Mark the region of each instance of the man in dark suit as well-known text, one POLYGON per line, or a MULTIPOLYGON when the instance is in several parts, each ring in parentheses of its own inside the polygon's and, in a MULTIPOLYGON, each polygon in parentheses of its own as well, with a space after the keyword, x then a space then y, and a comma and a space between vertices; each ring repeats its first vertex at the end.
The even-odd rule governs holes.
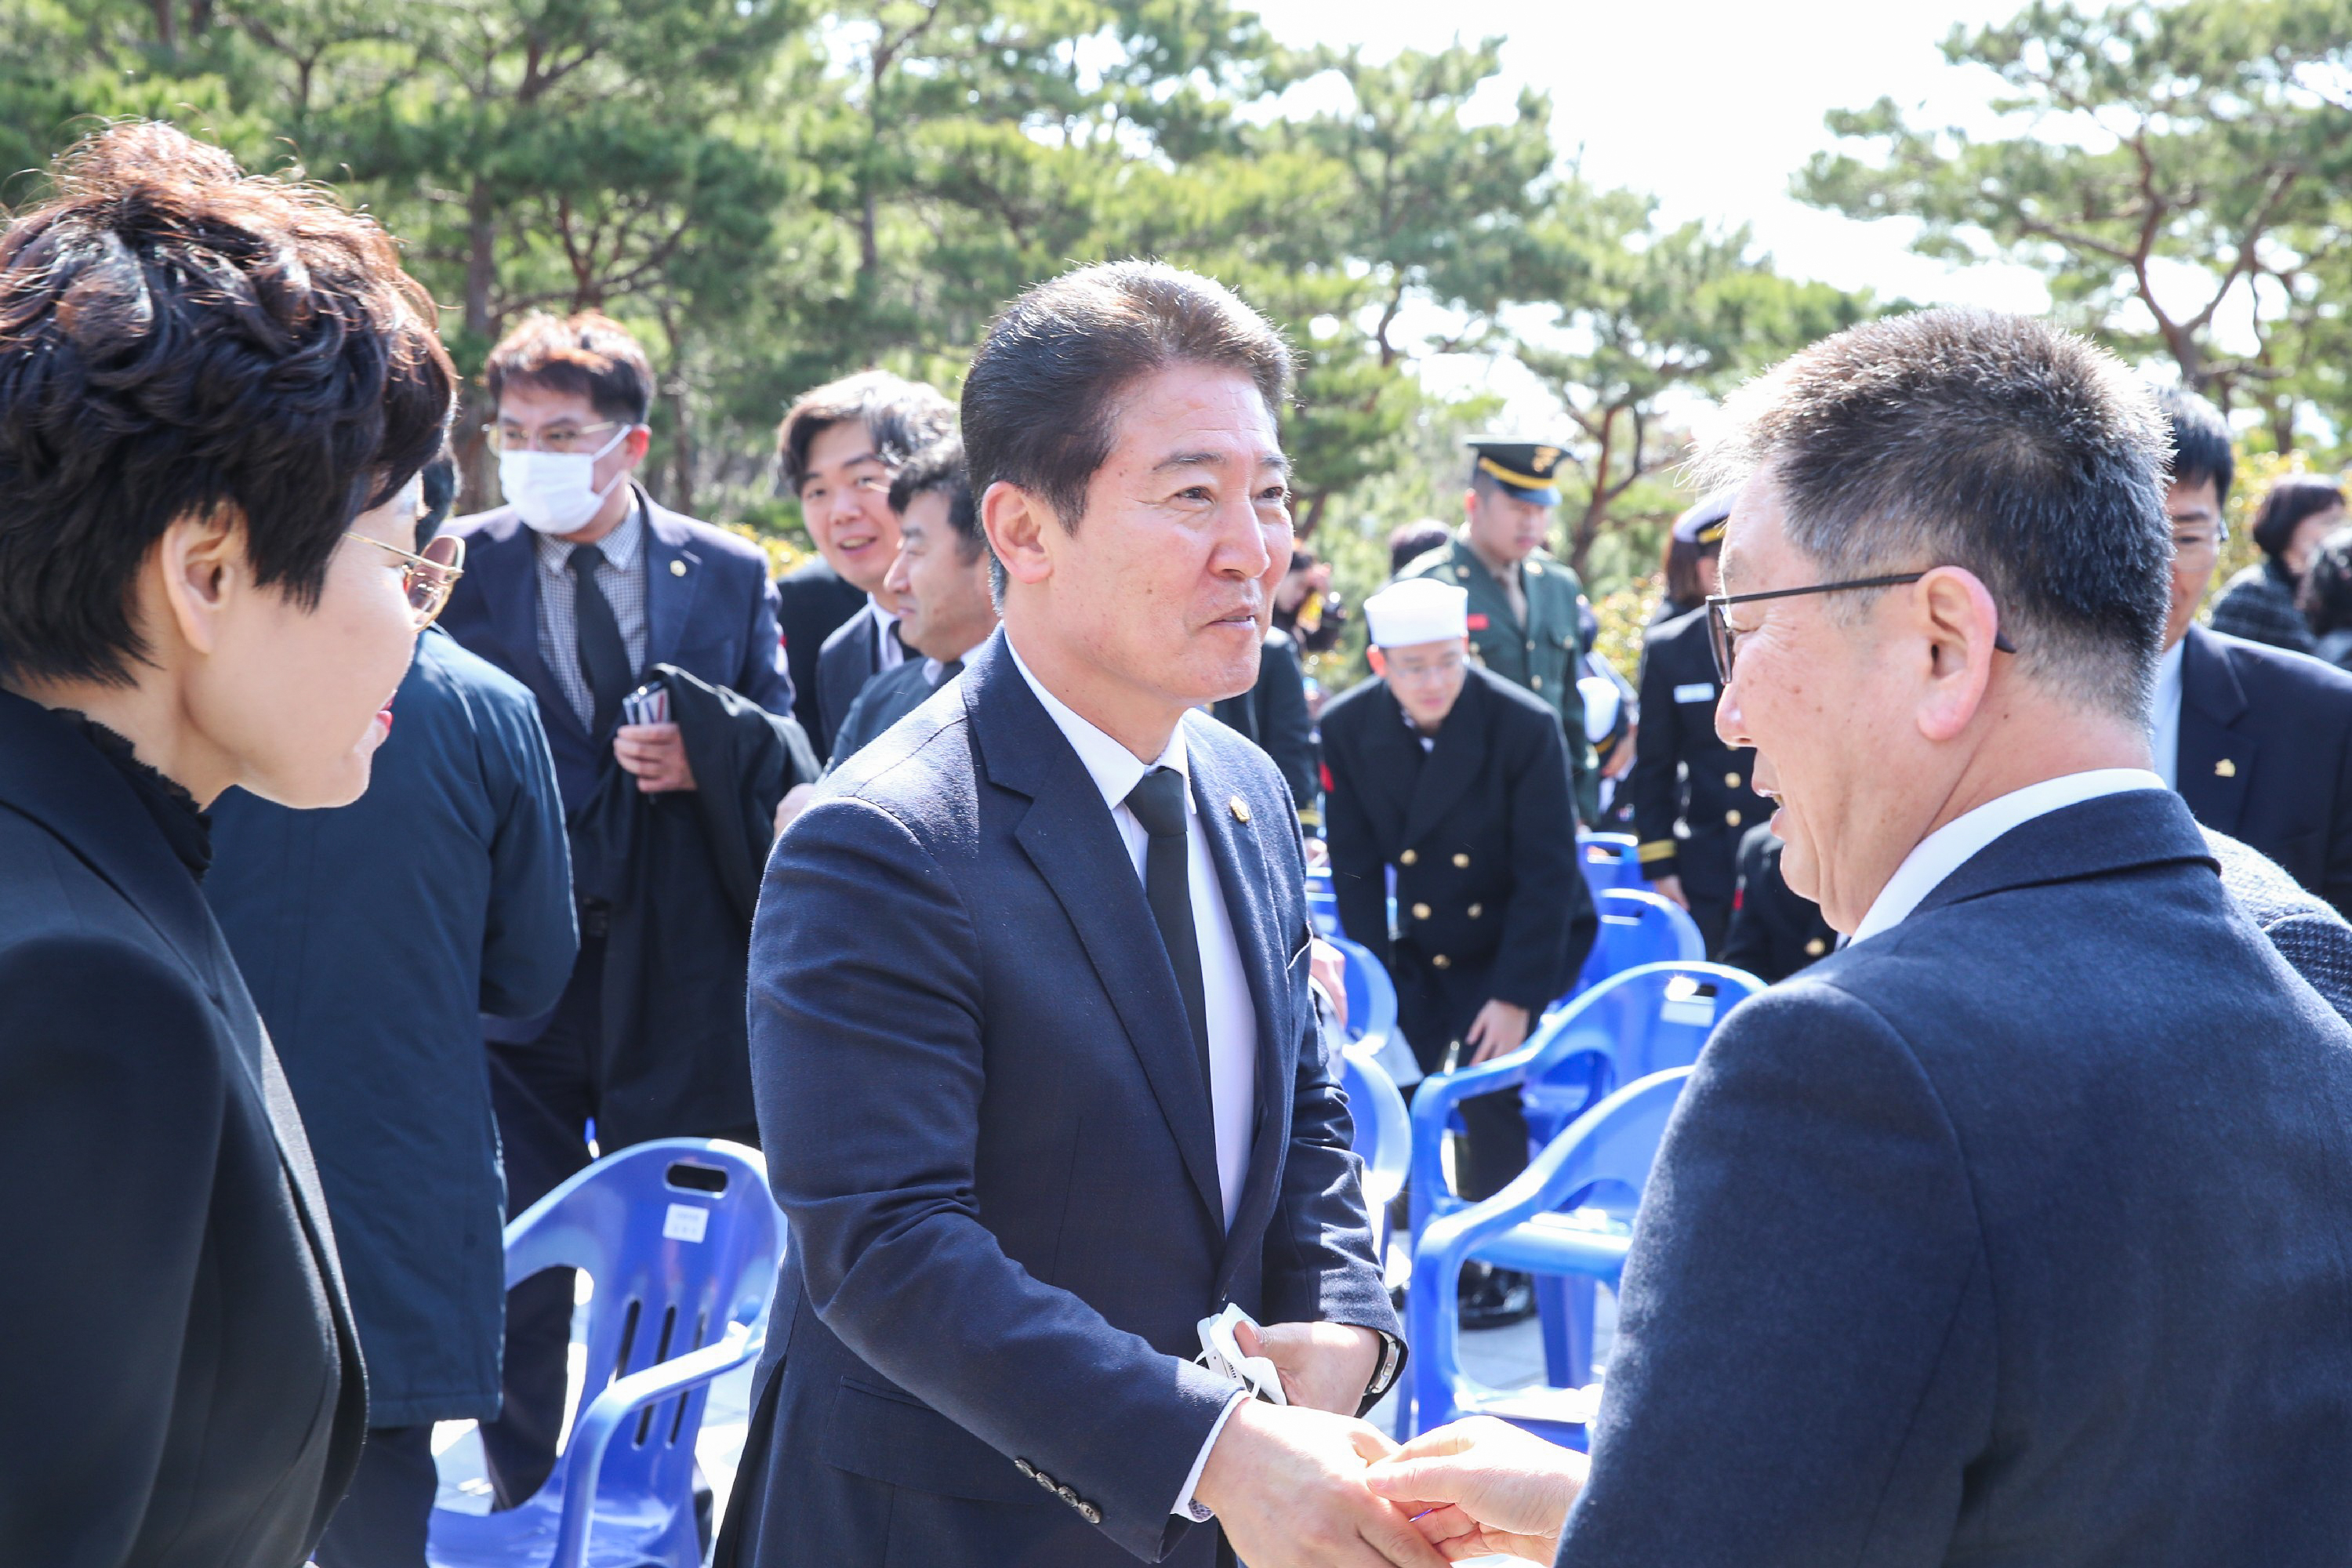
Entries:
POLYGON ((820 552, 818 558, 802 564, 777 580, 779 626, 794 694, 793 712, 814 744, 823 737, 823 721, 818 698, 818 659, 823 644, 834 631, 866 607, 866 595, 846 580, 820 552))
MULTIPOLYGON (((1714 725, 1717 691, 1705 610, 1700 607, 1647 630, 1640 677, 1635 758, 1627 786, 1633 801, 1642 869, 1657 892, 1689 910, 1712 954, 1724 946, 1736 889, 1739 845, 1745 831, 1769 815, 1769 805, 1752 788, 1753 753, 1724 744, 1714 725)), ((1730 497, 1718 492, 1692 509, 1675 524, 1677 539, 1686 536, 1710 576, 1729 510, 1730 497)))
MULTIPOLYGON (((1364 601, 1374 678, 1332 701, 1323 719, 1328 769, 1327 843, 1340 920, 1349 935, 1375 953, 1396 984, 1399 1024, 1425 1074, 1453 1069, 1517 1050, 1543 1010, 1569 990, 1598 930, 1591 895, 1577 865, 1574 837, 1559 829, 1570 807, 1567 752, 1554 710, 1521 688, 1468 662, 1465 591, 1441 579, 1414 578, 1391 585, 1364 601), (1391 942, 1386 878, 1394 868, 1397 936, 1391 942)), ((1528 1131, 1516 1089, 1464 1102, 1468 1150, 1460 1191, 1474 1200, 1496 1193, 1528 1164, 1528 1131)), ((1500 1327, 1534 1311, 1532 1287, 1522 1275, 1480 1272, 1463 1284, 1464 1327, 1500 1327)))
POLYGON ((2199 822, 2252 846, 2342 912, 2352 913, 2352 675, 2310 658, 2213 632, 2195 623, 2228 534, 2221 510, 2234 464, 2226 421, 2200 397, 2171 388, 2162 397, 2176 451, 2166 500, 2174 542, 2169 616, 2157 680, 2152 737, 2156 771, 2185 798, 2199 822))
POLYGON ((1837 933, 1822 915, 1818 905, 1790 889, 1780 871, 1782 843, 1765 821, 1750 828, 1741 842, 1737 888, 1727 932, 1718 957, 1723 963, 1742 970, 1769 983, 1778 982, 1827 955, 1836 945, 1837 933))
MULTIPOLYGON (((898 520, 888 502, 892 477, 910 458, 950 434, 954 408, 936 389, 882 371, 867 371, 827 384, 802 395, 786 414, 778 432, 778 487, 799 499, 809 535, 839 581, 862 599, 817 631, 816 616, 785 628, 796 683, 804 658, 811 673, 801 691, 802 720, 821 762, 833 755, 835 738, 865 683, 906 658, 896 621, 899 605, 886 579, 900 543, 898 520)), ((829 615, 841 597, 828 590, 820 605, 829 615)))
POLYGON ((1278 627, 1270 627, 1261 657, 1259 677, 1249 691, 1214 703, 1212 715, 1257 743, 1274 762, 1291 790, 1303 827, 1312 831, 1320 827, 1318 754, 1314 723, 1307 708, 1304 673, 1295 640, 1278 627))
POLYGON ((2037 320, 1946 310, 1867 323, 1814 345, 1748 395, 1715 460, 1748 471, 1724 551, 1725 739, 1757 747, 1759 784, 1778 796, 1787 879, 1853 937, 1843 950, 1728 1014, 1688 1082, 1657 1154, 1624 1276, 1619 1334, 1588 1460, 1556 1453, 1550 1519, 1462 1510, 1480 1435, 1455 1433, 1375 1484, 1439 1507, 1421 1522, 1466 1546, 1486 1531, 1558 1532, 1559 1563, 2181 1565, 2229 1561, 2294 1568, 2340 1564, 2352 1534, 2352 1032, 2234 902, 2187 806, 2148 771, 2147 706, 2168 595, 2163 431, 2151 397, 2104 351, 2037 320))
MULTIPOLYGON (((697 789, 684 739, 676 722, 624 723, 624 701, 655 664, 669 663, 779 715, 791 711, 793 694, 778 640, 774 594, 763 553, 744 541, 658 506, 631 477, 646 452, 653 374, 641 348, 618 324, 593 312, 566 320, 533 315, 492 351, 485 375, 497 404, 500 479, 509 504, 451 522, 448 531, 467 541, 467 567, 441 622, 461 645, 521 681, 536 697, 566 811, 576 816, 616 767, 649 796, 697 789)), ((585 1163, 608 1043, 604 1026, 607 940, 615 911, 604 900, 582 901, 580 954, 553 1012, 524 1021, 486 1020, 509 1215, 518 1214, 585 1163)), ((510 1295, 501 1418, 483 1427, 486 1458, 503 1506, 527 1499, 551 1468, 562 1411, 572 1289, 568 1271, 549 1271, 510 1295)), ((677 1125, 674 1134, 718 1134, 727 1128, 677 1125)), ((574 852, 575 879, 595 869, 574 852)), ((739 1003, 722 992, 711 1005, 730 1011, 739 1003)))
POLYGON ((1363 1458, 1389 1446, 1352 1414, 1391 1382, 1402 1351, 1372 1253, 1344 1105, 1327 1073, 1309 996, 1302 851, 1283 784, 1261 752, 1195 709, 1249 686, 1291 534, 1276 424, 1290 363, 1272 327, 1215 283, 1152 263, 1083 268, 1008 305, 976 353, 963 393, 963 436, 1003 591, 1003 625, 954 684, 834 773, 777 845, 762 898, 751 963, 754 1065, 772 1184, 794 1233, 720 1562, 775 1568, 892 1559, 935 1568, 1102 1568, 1135 1558, 1208 1568, 1224 1542, 1255 1567, 1437 1563, 1402 1514, 1362 1489, 1363 1458), (1290 1405, 1266 1404, 1195 1361, 1199 1322, 1231 1303, 1269 1326, 1238 1341, 1278 1365, 1290 1405))

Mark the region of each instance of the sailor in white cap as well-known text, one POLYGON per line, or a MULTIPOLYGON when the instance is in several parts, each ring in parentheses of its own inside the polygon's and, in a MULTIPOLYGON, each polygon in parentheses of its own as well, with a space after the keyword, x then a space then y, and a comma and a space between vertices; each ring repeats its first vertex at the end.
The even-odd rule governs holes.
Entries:
MULTIPOLYGON (((1396 984, 1400 1026, 1423 1072, 1467 1065, 1517 1049, 1546 1006, 1568 992, 1598 930, 1592 903, 1576 860, 1566 745, 1557 711, 1538 697, 1471 662, 1466 591, 1438 577, 1402 580, 1363 601, 1374 678, 1335 700, 1323 713, 1327 847, 1343 930, 1381 959, 1396 984), (1390 868, 1395 874, 1395 934, 1392 941, 1385 886, 1390 868)), ((1464 1196, 1486 1197, 1526 1166, 1527 1133, 1516 1090, 1465 1102, 1469 1145, 1460 1184, 1464 1196)), ((1532 1312, 1532 1290, 1524 1277, 1465 1274, 1464 1327, 1499 1326, 1532 1312)))

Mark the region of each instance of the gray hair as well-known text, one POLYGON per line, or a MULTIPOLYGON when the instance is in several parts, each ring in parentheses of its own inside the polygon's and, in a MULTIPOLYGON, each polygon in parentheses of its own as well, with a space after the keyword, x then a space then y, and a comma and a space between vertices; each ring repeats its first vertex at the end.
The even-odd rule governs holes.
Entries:
MULTIPOLYGON (((2145 724, 2169 605, 2170 533, 2163 503, 2170 443, 2152 393, 2116 359, 2084 338, 2031 317, 1946 308, 1866 322, 1814 343, 1733 396, 1723 432, 1696 461, 1703 483, 1739 483, 1760 471, 1778 488, 1790 540, 1832 581, 1954 564, 1977 575, 1992 596, 2023 675, 2088 707, 2145 724)), ((1874 595, 1832 595, 1830 614, 1857 616, 1874 595)))

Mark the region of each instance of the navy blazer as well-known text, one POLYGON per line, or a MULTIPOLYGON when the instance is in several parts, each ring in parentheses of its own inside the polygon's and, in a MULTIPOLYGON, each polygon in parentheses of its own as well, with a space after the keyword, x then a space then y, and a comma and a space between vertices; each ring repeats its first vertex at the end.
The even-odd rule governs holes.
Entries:
POLYGON ((1637 1222, 1587 1487, 1570 1512, 1559 1562, 1571 1565, 2033 1564, 2033 1568, 2339 1568, 2352 1535, 2352 1030, 2289 966, 2226 893, 2205 840, 2177 795, 2149 789, 2092 799, 2021 824, 1965 862, 1895 928, 1845 948, 1731 1011, 1704 1053, 1668 1128, 1637 1222))
POLYGON ((866 605, 866 595, 844 579, 820 556, 784 574, 777 583, 779 622, 794 694, 793 710, 821 759, 826 755, 830 741, 820 712, 818 667, 820 652, 826 637, 866 605))
POLYGON ((751 1055, 762 1142, 794 1241, 780 1278, 768 1361, 730 1527, 760 1567, 884 1561, 945 1568, 1047 1568, 1168 1558, 1201 1568, 1213 1561, 1216 1535, 1169 1512, 1234 1387, 1196 1364, 1198 1320, 1236 1301, 1262 1321, 1333 1320, 1398 1332, 1373 1255, 1345 1102, 1325 1070, 1309 990, 1302 850, 1286 785, 1260 750, 1202 712, 1184 717, 1192 786, 1238 940, 1259 1026, 1259 1134, 1231 1231, 1223 1222, 1211 1110, 1174 977, 1123 838, 1083 763, 1013 664, 1000 631, 960 677, 835 773, 776 847, 762 893, 751 952, 751 1055))
POLYGON ((2250 844, 2339 910, 2352 916, 2352 675, 2317 660, 2190 626, 2185 639, 2176 784, 2200 823, 2250 844))
POLYGON ((213 809, 215 861, 204 888, 275 1041, 317 1154, 368 1364, 373 1425, 397 1427, 498 1415, 504 1281, 504 1194, 484 1055, 481 1014, 527 1017, 552 1008, 572 971, 577 943, 563 812, 534 699, 519 683, 436 630, 425 634, 394 704, 394 728, 376 754, 368 793, 341 809, 295 811, 232 789, 213 809))
MULTIPOLYGON (((775 714, 791 714, 794 699, 777 626, 777 595, 763 551, 744 540, 655 504, 639 488, 636 494, 647 515, 647 647, 640 672, 667 662, 735 691, 775 714)), ((535 537, 510 507, 454 520, 444 531, 467 540, 466 567, 438 623, 464 646, 523 682, 538 699, 566 810, 577 810, 591 795, 611 753, 612 733, 590 736, 540 654, 535 537)))
POLYGON ((818 744, 821 760, 831 760, 838 750, 837 742, 852 708, 867 683, 882 673, 877 645, 882 632, 872 616, 862 609, 828 634, 818 655, 817 700, 824 731, 818 744))
POLYGON ((0 691, 0 1249, 10 1273, 1 1309, 0 1563, 190 1568, 299 1568, 352 1479, 367 1422, 364 1374, 308 1142, 259 1017, 196 883, 124 774, 71 722, 15 695, 0 691))

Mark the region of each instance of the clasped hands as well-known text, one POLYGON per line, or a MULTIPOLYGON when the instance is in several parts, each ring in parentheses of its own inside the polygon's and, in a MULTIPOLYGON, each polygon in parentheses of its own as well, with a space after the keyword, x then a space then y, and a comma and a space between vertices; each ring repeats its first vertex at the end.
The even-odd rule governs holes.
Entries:
POLYGON ((1378 1363, 1379 1337, 1359 1327, 1318 1323, 1273 1325, 1255 1334, 1244 1324, 1235 1333, 1244 1352, 1270 1359, 1282 1374, 1287 1407, 1251 1400, 1236 1407, 1211 1452, 1195 1489, 1195 1499, 1216 1514, 1239 1558, 1255 1568, 1431 1568, 1455 1560, 1499 1553, 1549 1563, 1565 1516, 1584 1475, 1584 1457, 1490 1418, 1474 1418, 1423 1435, 1402 1448, 1352 1413, 1378 1363))

